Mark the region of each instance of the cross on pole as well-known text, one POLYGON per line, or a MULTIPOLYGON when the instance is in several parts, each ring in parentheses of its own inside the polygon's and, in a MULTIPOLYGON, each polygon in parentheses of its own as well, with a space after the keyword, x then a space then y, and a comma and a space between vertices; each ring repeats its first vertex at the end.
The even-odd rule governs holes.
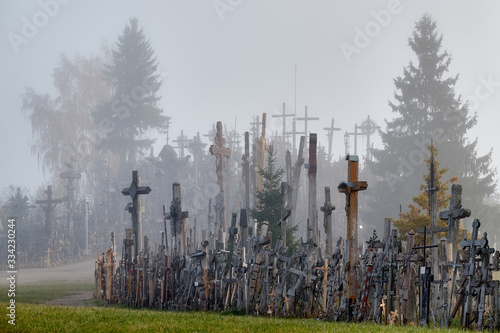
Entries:
POLYGON ((305 132, 301 132, 296 130, 296 121, 295 117, 292 121, 292 131, 288 132, 287 133, 287 134, 291 134, 293 138, 293 145, 292 147, 294 155, 296 152, 296 135, 299 134, 301 135, 306 133, 305 132))
POLYGON ((317 185, 316 181, 317 167, 317 133, 310 133, 309 154, 308 181, 309 182, 308 191, 309 192, 308 199, 309 203, 308 208, 309 208, 308 231, 308 240, 312 240, 314 244, 318 244, 319 238, 318 220, 317 201, 317 185))
POLYGON ((53 199, 52 186, 47 186, 47 190, 44 192, 48 195, 46 200, 37 200, 36 203, 40 205, 43 210, 45 214, 45 227, 46 235, 49 240, 54 236, 54 226, 55 222, 54 215, 54 210, 57 204, 63 202, 63 199, 53 199))
POLYGON ((209 149, 210 153, 216 157, 216 169, 219 187, 220 191, 218 195, 217 205, 215 206, 219 208, 219 218, 217 222, 219 223, 219 241, 223 241, 223 235, 226 230, 225 203, 224 186, 224 178, 225 158, 229 158, 231 155, 231 151, 225 147, 225 140, 223 136, 222 128, 222 124, 219 120, 217 123, 217 133, 215 137, 215 144, 211 145, 209 149))
POLYGON ((281 115, 272 115, 272 117, 277 118, 283 118, 283 125, 282 132, 283 140, 286 141, 286 137, 288 133, 286 130, 286 118, 289 117, 293 117, 296 115, 292 114, 286 114, 286 105, 287 104, 283 103, 283 110, 281 115))
POLYGON ((348 162, 348 182, 341 182, 338 186, 338 191, 346 195, 347 231, 347 241, 346 250, 348 251, 347 258, 348 262, 347 263, 347 283, 346 296, 348 299, 348 317, 352 319, 352 307, 354 305, 357 295, 357 288, 358 290, 356 269, 358 258, 358 191, 366 190, 368 186, 367 181, 358 181, 358 169, 359 159, 357 155, 347 155, 346 159, 348 162))
POLYGON ((128 210, 131 215, 133 234, 134 232, 134 255, 135 257, 143 250, 142 245, 142 233, 141 210, 140 195, 150 194, 151 188, 148 186, 141 186, 138 171, 134 170, 132 173, 132 180, 131 184, 129 188, 125 188, 120 192, 124 195, 129 195, 133 202, 128 204, 125 209, 128 210))
POLYGON ((204 137, 208 137, 210 141, 211 139, 212 143, 214 139, 217 134, 217 132, 215 124, 212 124, 212 128, 207 134, 203 134, 204 137))
POLYGON ((332 156, 333 136, 335 131, 339 131, 342 129, 340 128, 336 128, 334 125, 334 119, 333 117, 331 121, 331 125, 332 126, 323 128, 325 130, 327 130, 327 136, 329 141, 328 154, 328 161, 331 162, 332 156))
POLYGON ((303 121, 304 121, 305 127, 304 133, 306 137, 306 145, 307 143, 308 129, 308 125, 307 125, 309 121, 318 120, 320 119, 317 117, 308 117, 308 108, 309 107, 305 106, 305 113, 304 117, 297 117, 296 120, 303 121))

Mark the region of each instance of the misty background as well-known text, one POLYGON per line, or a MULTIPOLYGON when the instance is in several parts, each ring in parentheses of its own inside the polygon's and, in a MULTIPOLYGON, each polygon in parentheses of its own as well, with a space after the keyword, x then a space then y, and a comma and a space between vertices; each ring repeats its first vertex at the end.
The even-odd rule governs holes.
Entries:
MULTIPOLYGON (((30 122, 21 111, 21 94, 30 86, 38 93, 55 96, 52 73, 63 54, 71 60, 77 53, 84 56, 99 55, 103 44, 112 48, 130 17, 135 17, 155 52, 163 82, 158 95, 162 97, 159 104, 170 119, 170 142, 183 132, 188 138, 209 132, 216 121, 221 121, 230 129, 242 133, 249 130, 254 117, 264 112, 268 114, 268 137, 282 130, 282 120, 271 116, 281 114, 283 101, 287 106, 287 112, 303 118, 306 104, 310 115, 321 120, 308 122, 308 131, 318 133, 319 146, 327 146, 326 128, 335 117, 335 125, 343 130, 334 133, 333 154, 336 160, 345 155, 344 132, 354 132, 354 124, 361 124, 368 116, 384 129, 385 121, 393 118, 387 101, 392 100, 395 89, 393 81, 415 56, 407 44, 415 23, 426 12, 436 21, 439 33, 443 34, 443 49, 452 54, 449 76, 460 75, 454 91, 465 100, 476 101, 470 111, 478 113, 478 124, 469 132, 471 139, 478 138, 478 154, 483 155, 493 149, 493 167, 500 165, 500 156, 494 148, 499 118, 495 108, 500 101, 500 46, 496 38, 500 29, 496 14, 500 4, 493 1, 474 3, 463 1, 361 1, 354 3, 335 1, 230 1, 224 0, 187 2, 183 1, 109 2, 57 1, 46 21, 30 38, 23 35, 23 27, 39 15, 50 1, 0 2, 0 13, 2 82, 1 87, 3 125, 0 136, 3 158, 0 164, 0 188, 11 185, 27 187, 34 193, 39 187, 49 185, 53 175, 44 173, 29 148, 32 143, 30 122), (18 44, 12 42, 13 33, 26 39, 18 44), (346 45, 357 48, 355 53, 346 54, 346 45), (360 31, 365 35, 364 44, 359 44, 360 31), (392 14, 381 19, 382 12, 392 14)), ((156 138, 155 153, 159 152, 166 141, 166 134, 151 133, 156 138)), ((358 152, 362 164, 367 139, 361 136, 358 140, 358 152)), ((347 175, 342 175, 326 184, 334 188, 347 175)), ((382 148, 378 135, 371 138, 376 148, 382 148)), ((303 123, 297 123, 297 130, 303 130, 303 123)), ((287 122, 287 130, 291 130, 291 121, 287 122)), ((350 153, 354 152, 352 137, 350 153)))

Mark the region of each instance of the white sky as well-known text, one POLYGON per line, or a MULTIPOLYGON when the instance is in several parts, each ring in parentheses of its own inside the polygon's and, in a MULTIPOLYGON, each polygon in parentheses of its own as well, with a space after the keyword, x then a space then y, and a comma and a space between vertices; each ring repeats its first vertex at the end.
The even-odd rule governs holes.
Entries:
MULTIPOLYGON (((392 117, 388 103, 394 92, 393 80, 414 56, 406 43, 417 20, 426 12, 432 15, 444 37, 443 45, 452 55, 451 75, 461 74, 455 91, 465 97, 474 96, 476 89, 481 95, 478 125, 470 135, 479 137, 479 153, 486 153, 493 147, 494 167, 500 166, 500 152, 495 149, 499 122, 496 108, 500 103, 500 21, 498 17, 500 1, 355 1, 242 0, 166 1, 69 1, 58 8, 43 27, 15 52, 8 38, 9 32, 22 36, 23 20, 33 21, 33 17, 43 17, 41 5, 52 1, 16 1, 0 0, 0 63, 3 78, 0 82, 1 117, 3 125, 0 134, 2 158, 0 162, 0 188, 10 184, 35 189, 51 178, 42 175, 36 160, 30 153, 31 129, 28 120, 22 116, 20 95, 27 85, 39 93, 53 93, 52 72, 63 53, 71 59, 75 53, 87 55, 98 52, 102 40, 114 43, 131 16, 137 17, 156 53, 162 72, 169 73, 160 91, 165 114, 172 117, 171 139, 180 134, 181 128, 191 138, 198 131, 205 134, 218 119, 232 129, 237 115, 237 130, 242 133, 249 129, 253 116, 268 112, 268 131, 281 131, 281 121, 270 117, 280 113, 282 103, 286 102, 291 113, 294 106, 294 69, 297 65, 297 116, 303 116, 304 105, 308 105, 309 115, 320 117, 321 121, 311 122, 308 129, 318 133, 320 144, 327 145, 324 128, 329 125, 332 117, 342 130, 336 133, 334 155, 344 154, 343 132, 353 132, 355 123, 360 124, 368 115, 380 125, 392 117), (340 48, 341 43, 353 44, 357 29, 364 30, 368 27, 379 28, 369 39, 369 44, 347 62, 340 48), (392 7, 398 8, 383 26, 375 20, 373 13, 392 7), (481 78, 495 82, 489 91, 482 87, 481 78), (218 2, 232 9, 220 14, 215 8, 218 2)), ((159 137, 157 147, 165 143, 165 137, 159 137)), ((359 155, 364 140, 360 140, 359 155)))

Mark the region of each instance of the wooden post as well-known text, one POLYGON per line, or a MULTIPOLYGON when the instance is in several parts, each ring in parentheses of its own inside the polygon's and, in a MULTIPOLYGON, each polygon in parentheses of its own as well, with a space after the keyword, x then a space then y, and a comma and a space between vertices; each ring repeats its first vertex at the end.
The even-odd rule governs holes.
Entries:
POLYGON ((211 145, 209 149, 210 153, 216 157, 216 170, 219 188, 220 189, 217 200, 216 198, 218 211, 219 212, 215 211, 218 216, 218 221, 217 221, 219 228, 218 232, 219 240, 220 241, 224 242, 223 235, 226 231, 225 192, 224 174, 225 164, 225 158, 229 158, 231 155, 231 151, 225 147, 225 140, 223 137, 222 124, 219 120, 217 123, 217 134, 215 138, 215 144, 211 145))
POLYGON ((317 161, 316 157, 317 149, 317 133, 311 133, 309 143, 309 162, 308 177, 309 185, 308 189, 309 211, 308 240, 312 240, 314 244, 318 244, 319 240, 318 218, 317 199, 317 185, 316 181, 317 167, 317 161))
POLYGON ((151 192, 151 188, 148 186, 140 186, 140 177, 137 170, 132 171, 132 182, 129 188, 124 188, 121 194, 130 196, 133 202, 131 204, 129 203, 125 209, 128 210, 131 215, 132 224, 132 228, 134 235, 134 258, 142 251, 142 231, 141 210, 141 206, 140 195, 147 194, 151 192))
POLYGON ((347 258, 347 281, 346 296, 348 300, 348 317, 352 319, 352 308, 356 300, 358 287, 356 269, 358 258, 358 191, 366 190, 368 186, 367 181, 358 181, 358 167, 359 159, 357 155, 347 155, 345 160, 348 160, 348 182, 341 182, 338 187, 338 191, 346 195, 347 230, 347 239, 346 250, 348 251, 347 258))
POLYGON ((267 148, 266 135, 266 124, 267 114, 263 112, 262 119, 262 130, 260 138, 256 141, 256 170, 255 168, 256 174, 256 191, 261 191, 263 184, 263 176, 259 174, 259 170, 265 170, 265 153, 267 148))

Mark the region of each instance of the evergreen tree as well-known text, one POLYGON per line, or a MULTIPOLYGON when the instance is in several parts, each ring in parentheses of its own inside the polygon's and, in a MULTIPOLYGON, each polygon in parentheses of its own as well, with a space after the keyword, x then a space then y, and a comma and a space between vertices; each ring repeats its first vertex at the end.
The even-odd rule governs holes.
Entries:
POLYGON ((163 110, 157 105, 160 99, 157 95, 161 85, 160 76, 156 73, 158 64, 149 40, 145 36, 142 29, 139 29, 137 18, 131 18, 129 24, 124 29, 112 53, 112 63, 105 68, 105 77, 114 88, 113 98, 100 106, 95 119, 107 133, 101 142, 100 146, 120 155, 120 169, 124 172, 125 164, 130 168, 136 167, 137 155, 151 146, 154 140, 145 137, 146 130, 153 129, 161 130, 166 128, 167 117, 163 115, 163 110))
MULTIPOLYGON (((430 179, 429 173, 424 174, 424 183, 420 187, 421 193, 412 199, 413 203, 408 205, 408 211, 399 214, 399 218, 393 221, 394 226, 396 227, 402 239, 406 239, 406 235, 411 229, 416 233, 418 228, 430 227, 430 215, 429 198, 427 190, 430 179)), ((439 168, 440 164, 437 160, 437 148, 429 146, 428 149, 431 155, 432 154, 431 158, 426 158, 426 164, 429 171, 430 169, 432 156, 434 157, 435 185, 438 189, 437 193, 437 211, 446 210, 448 207, 451 194, 449 194, 450 185, 458 181, 458 177, 453 177, 443 182, 444 175, 448 172, 448 168, 439 168)), ((438 227, 447 227, 447 221, 437 220, 438 227)), ((423 238, 422 234, 416 234, 416 244, 422 243, 423 238)), ((437 238, 448 236, 444 233, 437 238)))
MULTIPOLYGON (((276 153, 274 150, 273 145, 269 145, 267 149, 267 165, 265 169, 261 169, 257 172, 263 177, 263 185, 261 190, 256 192, 256 207, 250 210, 250 215, 259 222, 268 221, 269 225, 269 231, 271 231, 273 239, 272 240, 273 247, 277 240, 281 235, 281 226, 277 224, 281 219, 282 208, 281 201, 281 184, 285 169, 276 165, 276 153)), ((294 233, 298 227, 295 226, 287 226, 286 237, 286 246, 290 250, 296 247, 294 239, 294 233)))
POLYGON ((386 131, 380 131, 384 149, 373 149, 374 162, 368 163, 377 181, 371 186, 370 219, 381 222, 384 217, 397 215, 400 204, 405 205, 409 203, 413 195, 413 190, 420 185, 419 175, 425 172, 424 154, 429 154, 425 147, 429 145, 432 138, 440 150, 442 165, 454 176, 459 177, 464 190, 464 206, 471 209, 475 217, 485 198, 493 193, 496 185, 494 178, 496 170, 491 168, 491 152, 483 156, 477 154, 477 139, 471 141, 466 137, 467 133, 477 122, 477 115, 470 115, 469 108, 454 91, 458 76, 449 77, 447 73, 451 58, 447 51, 441 51, 442 36, 438 34, 435 22, 427 13, 417 22, 412 36, 409 40, 409 45, 416 55, 417 59, 416 65, 412 62, 403 70, 403 74, 394 80, 395 88, 394 101, 389 104, 396 117, 386 123, 386 131))

